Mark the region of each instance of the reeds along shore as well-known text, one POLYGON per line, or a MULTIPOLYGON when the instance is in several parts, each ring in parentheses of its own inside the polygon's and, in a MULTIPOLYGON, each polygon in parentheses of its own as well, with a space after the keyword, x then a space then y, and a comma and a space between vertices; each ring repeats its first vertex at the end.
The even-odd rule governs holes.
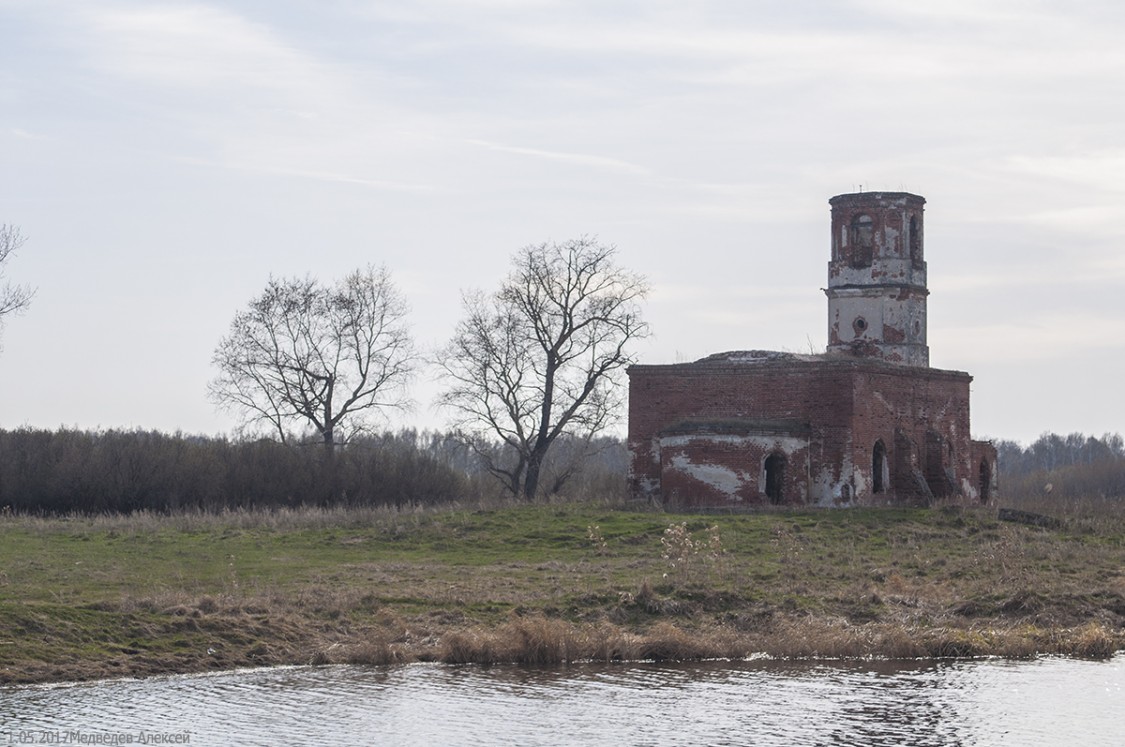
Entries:
POLYGON ((1068 655, 1105 659, 1125 647, 1125 519, 1115 512, 1084 513, 1072 506, 1051 529, 1002 522, 988 509, 882 509, 785 511, 727 516, 674 515, 607 502, 360 509, 294 509, 44 518, 0 514, 0 681, 22 682, 212 670, 255 665, 407 662, 562 664, 579 661, 682 660, 763 656, 779 658, 931 657, 1068 655))
POLYGON ((451 664, 490 664, 555 665, 580 662, 673 661, 762 658, 785 659, 907 659, 993 656, 1009 658, 1024 658, 1052 654, 1094 659, 1109 659, 1125 642, 1122 635, 1094 622, 1075 629, 1044 631, 1026 627, 966 629, 948 628, 912 629, 886 624, 851 625, 823 620, 786 621, 765 632, 740 631, 730 626, 711 625, 689 630, 663 621, 638 634, 609 623, 578 625, 565 621, 538 616, 511 621, 497 627, 452 631, 442 637, 436 652, 415 650, 378 639, 340 648, 338 656, 329 651, 314 653, 311 663, 383 664, 432 659, 451 664))

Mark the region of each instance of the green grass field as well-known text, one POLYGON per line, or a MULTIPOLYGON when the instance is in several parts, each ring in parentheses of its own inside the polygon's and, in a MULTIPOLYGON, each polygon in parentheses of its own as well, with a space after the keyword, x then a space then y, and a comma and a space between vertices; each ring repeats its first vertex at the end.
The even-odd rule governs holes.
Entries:
POLYGON ((563 662, 584 657, 609 659, 767 655, 788 657, 989 655, 1028 656, 1050 652, 1104 658, 1125 645, 1125 520, 1109 517, 1068 520, 1060 530, 997 522, 994 512, 945 509, 816 510, 712 516, 682 515, 589 503, 400 511, 385 509, 43 519, 13 516, 0 517, 0 682, 26 682, 290 663, 380 663, 411 660, 563 662))

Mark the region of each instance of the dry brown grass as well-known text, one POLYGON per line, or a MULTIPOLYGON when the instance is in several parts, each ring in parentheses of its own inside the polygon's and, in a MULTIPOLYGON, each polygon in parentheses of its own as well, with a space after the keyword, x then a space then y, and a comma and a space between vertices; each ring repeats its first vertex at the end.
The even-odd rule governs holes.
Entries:
POLYGON ((420 510, 234 512, 227 516, 145 516, 42 520, 23 517, 0 519, 0 583, 9 602, 2 610, 10 632, 0 631, 0 680, 21 681, 209 670, 268 664, 390 664, 417 660, 456 663, 553 665, 579 661, 683 660, 761 656, 786 659, 1069 655, 1104 659, 1125 647, 1125 539, 1110 523, 1048 530, 1000 522, 986 511, 814 512, 695 518, 550 505, 447 513, 420 510))
MULTIPOLYGON (((187 510, 169 514, 143 510, 130 513, 78 514, 55 516, 9 513, 0 517, 5 524, 42 533, 90 533, 113 532, 129 534, 149 534, 161 531, 200 532, 263 529, 273 531, 359 527, 368 527, 383 524, 410 526, 420 518, 466 508, 460 504, 453 503, 440 506, 419 506, 318 507, 312 506, 265 508, 238 508, 213 511, 187 510)), ((473 503, 472 507, 490 505, 473 503)))
POLYGON ((467 631, 451 631, 442 638, 440 661, 453 664, 480 664, 513 663, 529 665, 557 665, 582 661, 685 660, 724 658, 746 654, 740 648, 738 654, 732 654, 732 635, 713 632, 706 634, 686 631, 666 622, 658 623, 645 633, 631 632, 610 623, 580 624, 538 616, 511 620, 495 629, 476 627, 467 631))
POLYGON ((1064 647, 1064 653, 1084 658, 1099 660, 1111 658, 1123 644, 1122 635, 1106 628, 1098 623, 1092 623, 1070 632, 1070 639, 1064 647))
MULTIPOLYGON (((554 666, 586 661, 679 661, 765 657, 781 660, 904 659, 997 656, 1020 659, 1049 654, 1106 660, 1125 647, 1125 630, 1093 622, 1071 628, 1039 627, 1023 623, 1001 625, 951 619, 948 625, 915 626, 884 622, 853 624, 844 619, 774 613, 760 626, 715 623, 709 620, 657 621, 640 630, 602 620, 577 622, 540 614, 518 615, 496 625, 481 625, 452 614, 445 619, 431 615, 403 618, 394 613, 369 614, 362 625, 326 621, 324 617, 268 599, 219 599, 204 597, 160 609, 161 624, 143 624, 136 633, 154 641, 186 635, 205 642, 188 652, 129 652, 101 661, 45 663, 30 661, 4 672, 6 682, 144 675, 170 671, 193 672, 249 666, 292 664, 348 664, 380 666, 419 661, 485 665, 505 663, 554 666)), ((122 609, 152 610, 168 600, 132 599, 122 609)))
POLYGON ((554 665, 574 662, 590 658, 588 632, 566 622, 538 615, 516 618, 496 628, 474 627, 468 630, 454 630, 441 637, 440 661, 455 664, 475 663, 479 664, 512 663, 531 665, 554 665))
POLYGON ((508 663, 552 665, 591 661, 743 659, 754 655, 784 660, 957 658, 987 656, 1028 658, 1049 653, 1107 660, 1125 643, 1125 635, 1094 623, 1077 629, 1049 630, 1015 626, 1004 629, 987 627, 946 627, 914 629, 880 623, 854 626, 841 621, 788 620, 763 633, 739 631, 731 627, 712 625, 688 628, 661 621, 640 634, 605 622, 585 626, 541 617, 510 622, 499 627, 451 631, 442 637, 438 660, 452 664, 489 664, 508 663))

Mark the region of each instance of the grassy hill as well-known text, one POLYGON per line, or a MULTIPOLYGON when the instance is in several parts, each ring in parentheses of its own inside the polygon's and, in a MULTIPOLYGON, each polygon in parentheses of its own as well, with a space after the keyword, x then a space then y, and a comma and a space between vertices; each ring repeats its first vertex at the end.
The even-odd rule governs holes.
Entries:
POLYGON ((1125 645, 1125 518, 1111 516, 1074 518, 1048 529, 998 521, 995 512, 942 509, 809 510, 713 516, 681 515, 593 503, 472 508, 323 510, 56 518, 0 516, 0 682, 23 682, 210 670, 267 664, 410 661, 558 663, 581 659, 696 658, 749 656, 830 657, 1031 656, 1050 653, 1106 658, 1125 645))

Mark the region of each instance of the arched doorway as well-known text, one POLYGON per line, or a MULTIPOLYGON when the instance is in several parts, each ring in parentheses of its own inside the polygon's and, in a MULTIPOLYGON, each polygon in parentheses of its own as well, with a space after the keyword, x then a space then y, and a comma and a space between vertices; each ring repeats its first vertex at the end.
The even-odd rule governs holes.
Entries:
POLYGON ((924 476, 932 494, 936 497, 943 497, 951 492, 946 473, 947 464, 945 460, 946 451, 945 440, 940 434, 929 429, 926 433, 926 442, 924 476))
POLYGON ((875 494, 881 494, 886 492, 889 475, 887 467, 887 457, 885 445, 881 439, 874 444, 872 455, 872 492, 875 494))
POLYGON ((987 460, 982 459, 979 470, 979 487, 980 499, 982 503, 986 503, 990 500, 991 494, 992 470, 987 460))
POLYGON ((771 504, 781 504, 784 500, 784 482, 786 462, 786 457, 778 452, 767 457, 764 464, 765 480, 765 491, 767 498, 771 504))

